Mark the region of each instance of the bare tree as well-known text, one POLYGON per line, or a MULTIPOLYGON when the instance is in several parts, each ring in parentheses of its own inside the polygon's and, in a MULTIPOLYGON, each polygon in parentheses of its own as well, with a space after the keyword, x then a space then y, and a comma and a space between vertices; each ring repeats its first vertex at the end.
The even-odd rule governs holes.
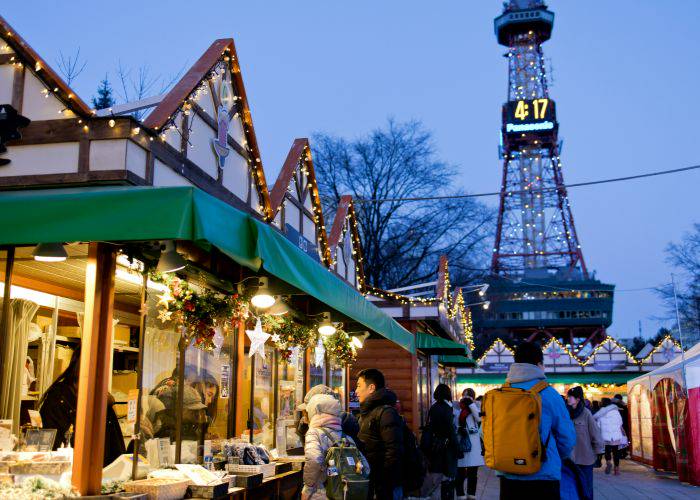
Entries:
POLYGON ((59 51, 59 58, 56 60, 59 71, 65 79, 67 84, 70 86, 73 81, 82 73, 86 66, 87 61, 80 59, 80 47, 78 47, 74 55, 70 55, 66 56, 62 51, 59 51))
MULTIPOLYGON (((180 77, 184 71, 186 63, 177 73, 173 74, 166 78, 161 75, 152 75, 150 66, 146 64, 139 67, 134 71, 130 68, 125 68, 119 60, 117 71, 118 80, 117 93, 121 100, 126 103, 139 100, 153 95, 162 94, 169 90, 180 77)), ((134 117, 140 120, 148 110, 141 110, 132 113, 134 117)))
MULTIPOLYGON (((676 291, 680 320, 684 338, 688 347, 700 341, 700 223, 695 223, 692 230, 684 234, 679 243, 670 243, 666 249, 666 261, 680 273, 676 277, 676 291)), ((676 305, 673 288, 669 285, 658 289, 658 293, 663 299, 666 305, 667 313, 666 319, 676 320, 676 305)))
POLYGON ((324 195, 324 212, 329 218, 334 215, 341 195, 350 194, 357 200, 356 207, 365 258, 364 267, 369 283, 377 287, 390 288, 432 280, 436 276, 440 254, 449 256, 452 284, 466 284, 473 278, 475 269, 484 267, 488 253, 486 247, 491 236, 492 211, 473 199, 427 200, 404 202, 399 198, 433 196, 439 194, 462 194, 454 188, 456 173, 454 168, 437 158, 431 134, 417 121, 398 123, 390 119, 385 129, 374 130, 368 136, 350 141, 326 134, 315 134, 313 142, 314 163, 320 192, 324 195), (370 201, 380 199, 393 200, 380 203, 370 201))

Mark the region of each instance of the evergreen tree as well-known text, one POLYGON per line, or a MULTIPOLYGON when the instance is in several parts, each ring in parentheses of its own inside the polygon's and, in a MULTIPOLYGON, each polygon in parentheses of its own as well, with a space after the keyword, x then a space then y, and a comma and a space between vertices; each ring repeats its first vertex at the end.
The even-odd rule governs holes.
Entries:
POLYGON ((97 96, 93 96, 92 100, 92 104, 94 108, 98 110, 112 107, 116 103, 112 93, 112 89, 106 76, 101 82, 97 90, 97 96))

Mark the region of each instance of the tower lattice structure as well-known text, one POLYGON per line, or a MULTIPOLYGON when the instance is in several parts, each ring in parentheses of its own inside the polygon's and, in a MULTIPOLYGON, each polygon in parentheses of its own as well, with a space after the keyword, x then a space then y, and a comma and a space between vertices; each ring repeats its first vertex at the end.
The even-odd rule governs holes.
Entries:
POLYGON ((494 21, 499 43, 508 47, 508 100, 503 107, 502 148, 503 168, 497 228, 491 266, 493 274, 520 275, 527 269, 548 269, 579 268, 585 279, 588 275, 563 178, 555 103, 550 97, 547 72, 542 44, 551 37, 554 15, 541 0, 512 0, 505 5, 503 14, 494 21))

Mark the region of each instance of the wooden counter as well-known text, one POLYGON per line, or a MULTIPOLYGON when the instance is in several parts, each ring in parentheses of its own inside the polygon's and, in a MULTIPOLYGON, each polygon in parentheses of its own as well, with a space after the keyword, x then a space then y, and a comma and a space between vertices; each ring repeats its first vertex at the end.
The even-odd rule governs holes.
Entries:
POLYGON ((255 500, 260 499, 283 500, 291 500, 299 498, 303 486, 302 471, 297 471, 293 470, 264 479, 261 485, 253 489, 235 488, 230 489, 228 498, 232 500, 255 500))

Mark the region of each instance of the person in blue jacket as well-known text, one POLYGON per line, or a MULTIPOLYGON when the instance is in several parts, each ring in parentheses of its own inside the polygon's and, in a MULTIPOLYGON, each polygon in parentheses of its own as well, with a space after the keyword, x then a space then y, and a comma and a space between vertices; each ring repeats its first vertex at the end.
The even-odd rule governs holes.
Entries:
MULTIPOLYGON (((561 395, 551 386, 541 391, 542 411, 540 422, 540 435, 543 443, 546 443, 546 458, 538 472, 528 475, 503 474, 500 478, 500 499, 521 499, 530 498, 559 500, 560 496, 560 487, 562 460, 568 457, 576 443, 576 433, 569 414, 561 395)), ((543 354, 539 345, 531 342, 523 342, 515 349, 514 362, 510 368, 506 379, 512 387, 529 389, 542 380, 546 380, 543 363, 543 354)))

